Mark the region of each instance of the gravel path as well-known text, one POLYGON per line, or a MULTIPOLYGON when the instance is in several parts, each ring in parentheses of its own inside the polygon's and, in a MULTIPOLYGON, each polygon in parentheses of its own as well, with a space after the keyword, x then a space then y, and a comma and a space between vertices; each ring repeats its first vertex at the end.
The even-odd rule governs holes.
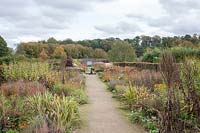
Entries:
POLYGON ((111 93, 107 92, 105 88, 105 86, 99 79, 96 75, 86 75, 87 94, 89 98, 89 104, 86 108, 87 119, 86 126, 79 131, 77 132, 80 133, 145 133, 144 129, 136 125, 130 123, 122 114, 117 108, 117 104, 116 103, 112 98, 111 93))

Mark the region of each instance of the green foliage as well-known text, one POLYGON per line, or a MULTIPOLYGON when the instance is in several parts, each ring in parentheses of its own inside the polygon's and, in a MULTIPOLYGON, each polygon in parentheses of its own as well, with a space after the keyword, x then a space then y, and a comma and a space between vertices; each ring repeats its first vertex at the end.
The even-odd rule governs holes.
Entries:
MULTIPOLYGON (((79 104, 83 104, 87 103, 87 97, 83 89, 84 84, 84 80, 79 72, 71 72, 70 75, 64 75, 70 77, 66 78, 66 85, 60 84, 61 80, 61 72, 54 71, 49 63, 45 62, 39 62, 36 60, 31 60, 31 62, 26 61, 18 61, 13 63, 1 65, 3 74, 2 72, 1 77, 6 79, 3 81, 10 81, 6 83, 3 83, 0 87, 0 131, 11 132, 15 130, 21 132, 44 132, 48 131, 57 132, 71 132, 79 123, 79 115, 78 108, 79 104)), ((23 60, 24 56, 23 55, 22 60, 23 60)))
POLYGON ((100 39, 88 40, 84 40, 76 42, 73 43, 76 43, 81 44, 81 45, 90 47, 94 49, 100 48, 101 49, 105 51, 106 52, 107 52, 112 48, 110 47, 114 44, 113 43, 120 40, 119 38, 109 38, 105 39, 100 39))
POLYGON ((131 109, 133 109, 133 105, 134 105, 137 99, 137 89, 140 89, 135 86, 133 87, 134 86, 129 86, 125 91, 124 95, 124 99, 127 105, 128 104, 129 105, 131 109))
POLYGON ((11 55, 8 56, 0 57, 0 64, 8 64, 12 62, 13 60, 14 62, 14 57, 11 55))
POLYGON ((13 95, 13 96, 8 97, 4 96, 6 95, 0 94, 0 130, 2 131, 6 131, 10 129, 15 129, 20 130, 21 126, 20 127, 20 123, 26 119, 27 119, 27 115, 24 114, 28 113, 25 108, 26 107, 23 98, 19 97, 13 95))
POLYGON ((49 65, 48 63, 36 62, 21 62, 17 63, 13 63, 8 65, 4 65, 3 74, 6 79, 6 80, 10 80, 13 81, 22 79, 23 80, 31 80, 29 81, 39 80, 39 78, 49 73, 50 71, 49 65))
POLYGON ((73 86, 73 84, 68 83, 64 84, 58 83, 59 84, 55 84, 50 91, 51 92, 58 95, 62 96, 62 95, 66 96, 70 96, 74 97, 74 100, 78 102, 80 104, 86 104, 88 102, 87 95, 86 95, 84 90, 81 88, 77 88, 73 86))
POLYGON ((191 57, 189 58, 194 57, 200 58, 198 57, 200 57, 199 52, 200 54, 200 50, 191 48, 181 47, 174 47, 170 49, 172 50, 171 51, 174 56, 176 60, 176 61, 180 62, 185 60, 184 59, 187 57, 191 57))
POLYGON ((196 118, 197 117, 192 114, 188 114, 187 112, 183 112, 181 115, 181 120, 187 124, 191 126, 194 126, 195 128, 200 130, 200 123, 198 119, 196 118))
MULTIPOLYGON (((197 49, 199 48, 200 40, 199 36, 196 34, 192 35, 194 36, 188 35, 183 36, 165 37, 161 37, 157 35, 150 37, 152 36, 137 36, 131 39, 126 39, 122 40, 118 38, 117 38, 95 39, 91 40, 73 41, 72 39, 66 39, 62 41, 58 41, 54 38, 52 37, 50 38, 46 41, 42 41, 25 43, 21 43, 18 47, 17 49, 17 53, 20 53, 30 58, 37 58, 40 53, 44 48, 47 53, 48 57, 52 57, 52 54, 57 46, 62 45, 66 46, 65 51, 67 55, 73 58, 99 58, 99 56, 96 56, 94 48, 95 49, 101 49, 106 52, 110 51, 113 46, 116 43, 120 41, 121 42, 126 43, 128 42, 135 50, 137 57, 142 57, 148 47, 153 49, 156 48, 162 49, 164 48, 183 47, 197 49), (89 54, 88 52, 89 49, 89 54)), ((158 59, 154 59, 154 63, 156 61, 157 63, 158 59)), ((106 56, 101 56, 102 59, 106 56)))
POLYGON ((104 50, 100 49, 92 49, 92 48, 87 46, 83 46, 79 44, 70 44, 66 45, 55 43, 43 43, 31 42, 29 43, 22 43, 18 45, 16 54, 17 53, 19 55, 24 55, 25 57, 32 58, 40 58, 44 59, 53 58, 59 59, 62 57, 67 55, 69 57, 77 59, 82 58, 105 58, 107 57, 107 53, 104 50))
POLYGON ((7 47, 7 44, 5 40, 0 36, 0 64, 6 63, 7 64, 12 61, 13 57, 12 57, 10 49, 7 47))
POLYGON ((55 128, 54 130, 57 131, 64 132, 68 132, 72 130, 79 120, 78 107, 78 103, 74 101, 74 99, 70 97, 60 97, 56 95, 53 95, 49 93, 42 94, 44 95, 38 94, 36 95, 27 99, 28 105, 33 112, 33 113, 43 117, 47 120, 48 124, 55 128))
MULTIPOLYGON (((187 58, 194 58, 192 57, 196 58, 194 57, 199 58, 200 56, 200 50, 192 48, 182 47, 173 47, 167 50, 171 51, 177 62, 182 62, 187 58)), ((163 51, 159 50, 161 49, 156 48, 151 51, 147 51, 149 52, 144 53, 144 55, 142 59, 142 61, 149 62, 151 62, 156 63, 160 61, 160 55, 161 55, 163 51)))
POLYGON ((136 110, 132 111, 132 112, 129 117, 131 121, 133 121, 135 123, 141 124, 151 133, 159 133, 158 125, 156 121, 148 117, 144 111, 140 109, 138 110, 136 110))
POLYGON ((15 130, 10 130, 6 131, 6 133, 19 133, 19 131, 15 130))
POLYGON ((25 57, 25 55, 14 55, 13 60, 13 62, 28 61, 28 59, 29 58, 25 57))
MULTIPOLYGON (((25 57, 32 58, 37 58, 44 48, 45 50, 49 49, 49 53, 51 51, 51 47, 47 44, 39 43, 35 42, 31 42, 29 43, 22 43, 17 46, 16 54, 20 55, 24 55, 25 57)), ((53 50, 54 52, 54 48, 52 48, 53 50)))
POLYGON ((95 49, 94 52, 93 58, 107 58, 107 54, 104 50, 97 48, 99 49, 95 49))
POLYGON ((76 101, 80 104, 87 104, 88 102, 88 98, 84 90, 82 89, 75 89, 77 90, 73 90, 72 95, 74 97, 75 101, 76 101))
POLYGON ((182 82, 182 88, 181 88, 183 93, 184 93, 183 97, 185 106, 184 107, 185 110, 187 110, 186 114, 187 113, 190 117, 188 118, 192 118, 191 120, 193 121, 193 117, 197 119, 199 122, 200 124, 200 118, 199 120, 200 114, 200 106, 199 102, 200 96, 200 67, 199 69, 200 64, 199 61, 195 60, 187 59, 189 60, 185 61, 181 68, 181 74, 180 78, 182 82))
POLYGON ((0 36, 0 57, 7 56, 10 54, 9 47, 8 49, 7 44, 5 40, 0 36))
POLYGON ((51 37, 47 40, 47 43, 51 43, 56 44, 57 42, 57 40, 55 38, 51 37))
POLYGON ((71 94, 73 90, 72 86, 66 85, 68 84, 64 84, 58 83, 60 84, 55 84, 51 90, 49 90, 53 93, 61 96, 62 95, 67 96, 71 95, 71 94))
POLYGON ((108 53, 108 58, 109 56, 110 61, 117 62, 131 61, 135 61, 136 56, 134 48, 127 42, 120 41, 116 41, 118 42, 114 43, 111 49, 108 53))
POLYGON ((159 58, 161 53, 161 50, 157 48, 156 48, 151 51, 147 51, 149 52, 144 53, 144 55, 142 59, 142 61, 147 62, 151 62, 155 63, 159 62, 159 58))

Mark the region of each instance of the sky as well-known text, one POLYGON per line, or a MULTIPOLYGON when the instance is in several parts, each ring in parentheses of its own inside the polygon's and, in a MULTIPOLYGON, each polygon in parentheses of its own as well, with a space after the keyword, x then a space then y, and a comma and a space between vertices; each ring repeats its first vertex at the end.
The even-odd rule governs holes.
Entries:
POLYGON ((200 23, 199 19, 200 15, 200 0, 0 0, 0 34, 7 42, 10 47, 14 47, 16 43, 32 41, 45 40, 50 37, 54 37, 58 40, 63 40, 69 38, 75 40, 79 40, 101 38, 116 37, 124 39, 125 38, 133 38, 138 35, 144 35, 155 36, 153 35, 168 36, 181 35, 199 33, 200 29, 200 23))

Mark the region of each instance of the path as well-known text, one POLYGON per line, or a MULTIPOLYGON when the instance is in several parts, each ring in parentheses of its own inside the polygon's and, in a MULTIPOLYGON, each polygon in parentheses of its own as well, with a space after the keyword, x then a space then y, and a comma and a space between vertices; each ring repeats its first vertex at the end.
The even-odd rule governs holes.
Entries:
POLYGON ((117 108, 117 106, 116 102, 112 99, 111 93, 107 92, 105 88, 105 86, 99 79, 96 75, 86 75, 86 80, 87 92, 89 99, 89 105, 87 110, 88 120, 88 125, 84 128, 77 132, 82 133, 142 133, 146 132, 141 128, 136 125, 132 124, 127 120, 123 116, 117 108))

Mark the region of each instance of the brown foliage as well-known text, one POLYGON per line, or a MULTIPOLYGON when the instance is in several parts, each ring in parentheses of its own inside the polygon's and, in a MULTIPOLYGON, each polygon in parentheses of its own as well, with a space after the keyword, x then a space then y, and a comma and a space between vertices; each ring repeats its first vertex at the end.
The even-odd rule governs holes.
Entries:
POLYGON ((184 101, 186 104, 188 114, 192 114, 196 116, 199 120, 200 122, 200 96, 198 91, 198 87, 196 85, 199 78, 199 69, 197 65, 197 62, 191 60, 187 60, 183 65, 182 69, 182 87, 181 89, 184 96, 184 101))
POLYGON ((42 93, 46 90, 44 86, 37 82, 32 82, 20 81, 16 81, 18 82, 7 83, 3 84, 0 88, 0 90, 4 95, 9 96, 13 95, 22 96, 33 95, 37 93, 42 93))
POLYGON ((38 56, 38 58, 42 59, 45 60, 43 59, 48 59, 48 56, 45 50, 44 48, 38 56))
POLYGON ((165 110, 162 114, 161 120, 160 123, 161 127, 160 131, 162 132, 171 133, 179 133, 183 132, 183 130, 182 123, 178 120, 180 120, 180 105, 179 96, 179 92, 175 77, 180 74, 178 73, 177 72, 177 65, 175 64, 175 60, 171 52, 167 51, 166 51, 162 54, 162 58, 160 66, 161 72, 162 75, 164 80, 167 87, 167 99, 166 103, 165 110))

